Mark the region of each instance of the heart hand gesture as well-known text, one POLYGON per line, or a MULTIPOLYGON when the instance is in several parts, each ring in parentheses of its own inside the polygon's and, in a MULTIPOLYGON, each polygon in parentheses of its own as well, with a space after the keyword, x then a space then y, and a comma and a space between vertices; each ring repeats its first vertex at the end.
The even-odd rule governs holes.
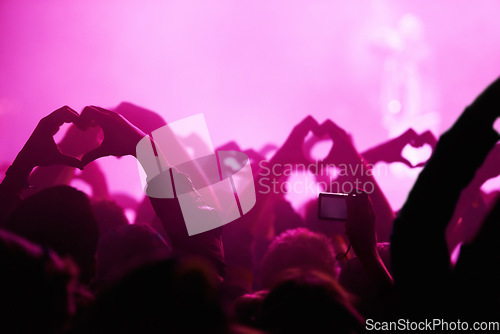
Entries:
POLYGON ((34 167, 39 166, 44 166, 57 164, 61 164, 82 169, 83 167, 81 161, 76 158, 61 153, 54 140, 53 136, 58 132, 61 125, 65 123, 72 123, 79 126, 79 115, 67 105, 56 110, 47 116, 42 118, 28 140, 14 161, 13 165, 24 173, 29 174, 34 167))

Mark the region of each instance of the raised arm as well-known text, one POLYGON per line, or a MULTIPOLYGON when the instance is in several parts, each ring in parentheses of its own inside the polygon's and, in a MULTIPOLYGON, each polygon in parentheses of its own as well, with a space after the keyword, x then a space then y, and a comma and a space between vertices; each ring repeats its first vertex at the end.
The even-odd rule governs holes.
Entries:
MULTIPOLYGON (((179 204, 178 198, 159 198, 149 197, 154 209, 170 239, 175 252, 184 255, 197 255, 208 259, 222 277, 224 269, 224 260, 220 229, 212 230, 189 237, 179 204)), ((82 158, 82 163, 87 164, 94 160, 104 156, 119 156, 131 155, 137 158, 136 148, 139 141, 147 135, 117 113, 101 108, 92 106, 84 109, 81 116, 83 126, 93 126, 98 125, 102 128, 104 137, 101 146, 85 154, 82 158)), ((185 187, 190 187, 189 178, 180 176, 185 182, 185 187)), ((159 178, 155 178, 155 186, 160 188, 159 178)))
POLYGON ((62 124, 67 123, 79 124, 79 115, 73 110, 67 106, 58 109, 42 119, 40 121, 35 129, 7 171, 5 177, 0 186, 0 220, 3 224, 7 216, 11 211, 20 201, 23 190, 28 188, 28 178, 34 168, 38 166, 64 165, 72 167, 83 168, 83 166, 77 158, 63 154, 58 148, 53 138, 62 124))
POLYGON ((450 285, 451 271, 450 260, 445 237, 445 231, 452 216, 461 192, 473 178, 474 174, 484 161, 488 153, 500 137, 493 129, 493 123, 500 113, 500 80, 495 80, 463 113, 451 128, 441 136, 433 154, 420 174, 404 205, 395 221, 391 243, 393 275, 399 298, 400 309, 403 314, 415 317, 445 316, 450 314, 451 289, 450 285), (426 305, 425 309, 419 305, 426 305))

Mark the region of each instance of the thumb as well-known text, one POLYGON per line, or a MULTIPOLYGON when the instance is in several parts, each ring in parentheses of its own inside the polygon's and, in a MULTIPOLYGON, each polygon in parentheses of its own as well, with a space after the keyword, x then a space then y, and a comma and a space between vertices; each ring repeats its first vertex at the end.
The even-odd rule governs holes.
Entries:
POLYGON ((58 160, 59 163, 72 167, 78 168, 79 169, 83 169, 84 166, 80 160, 74 157, 69 156, 62 154, 61 154, 58 160))
POLYGON ((410 168, 413 168, 417 166, 413 166, 413 165, 410 161, 403 157, 401 157, 399 161, 400 162, 401 162, 406 165, 410 168))
POLYGON ((82 166, 85 166, 91 162, 98 159, 99 158, 107 155, 102 147, 102 146, 99 147, 83 155, 81 162, 82 166))

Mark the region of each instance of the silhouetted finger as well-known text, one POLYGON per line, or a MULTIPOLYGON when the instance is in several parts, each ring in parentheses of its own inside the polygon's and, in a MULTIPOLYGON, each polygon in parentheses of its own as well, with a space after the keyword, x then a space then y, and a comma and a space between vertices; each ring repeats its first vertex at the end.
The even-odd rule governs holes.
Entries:
POLYGON ((110 115, 112 114, 116 114, 116 113, 107 109, 97 106, 91 105, 93 106, 89 106, 91 107, 101 112, 101 113, 110 115))
POLYGON ((100 158, 108 155, 102 147, 102 146, 99 147, 91 151, 84 154, 81 160, 83 166, 85 166, 89 163, 100 158))
POLYGON ((56 124, 59 126, 63 124, 64 123, 73 123, 78 122, 78 120, 79 116, 77 112, 68 106, 64 106, 60 108, 51 113, 47 118, 50 119, 51 123, 56 124))

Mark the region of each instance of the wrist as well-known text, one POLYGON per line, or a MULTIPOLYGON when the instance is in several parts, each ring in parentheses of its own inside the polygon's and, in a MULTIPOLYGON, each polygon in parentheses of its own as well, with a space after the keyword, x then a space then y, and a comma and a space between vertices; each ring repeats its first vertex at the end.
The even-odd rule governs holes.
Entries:
POLYGON ((27 179, 31 173, 34 167, 37 165, 31 162, 27 158, 23 156, 22 152, 20 152, 11 165, 8 170, 12 171, 10 172, 16 175, 16 177, 27 179))
POLYGON ((353 249, 356 255, 362 262, 366 261, 372 263, 370 262, 376 261, 379 259, 379 255, 377 250, 376 247, 368 247, 364 246, 366 247, 353 247, 353 249))
POLYGON ((23 190, 29 188, 29 184, 27 180, 29 173, 26 172, 26 170, 21 169, 12 164, 5 173, 5 177, 3 181, 2 180, 2 185, 8 189, 15 194, 20 195, 23 190))

